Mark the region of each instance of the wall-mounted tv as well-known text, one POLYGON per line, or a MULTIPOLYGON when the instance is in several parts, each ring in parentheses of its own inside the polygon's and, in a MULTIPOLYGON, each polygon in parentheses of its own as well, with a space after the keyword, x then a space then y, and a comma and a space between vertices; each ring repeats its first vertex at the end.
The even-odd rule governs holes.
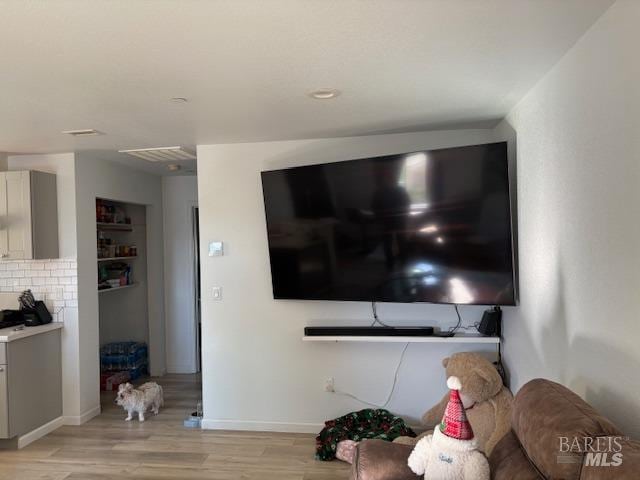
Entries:
POLYGON ((496 305, 515 305, 516 297, 507 151, 505 142, 471 146, 414 152, 305 166, 262 172, 262 181, 274 299, 442 303, 496 305))

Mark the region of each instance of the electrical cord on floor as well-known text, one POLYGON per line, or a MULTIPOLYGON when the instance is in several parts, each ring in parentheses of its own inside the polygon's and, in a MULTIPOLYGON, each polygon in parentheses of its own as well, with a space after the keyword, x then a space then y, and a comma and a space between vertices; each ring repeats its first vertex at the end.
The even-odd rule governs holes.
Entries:
POLYGON ((334 393, 351 398, 359 402, 372 407, 379 408, 383 409, 387 407, 391 400, 395 391, 397 384, 400 368, 403 363, 407 349, 408 349, 409 343, 406 343, 403 349, 398 362, 397 366, 395 370, 393 382, 391 389, 384 404, 380 405, 364 400, 350 393, 334 389, 334 393))

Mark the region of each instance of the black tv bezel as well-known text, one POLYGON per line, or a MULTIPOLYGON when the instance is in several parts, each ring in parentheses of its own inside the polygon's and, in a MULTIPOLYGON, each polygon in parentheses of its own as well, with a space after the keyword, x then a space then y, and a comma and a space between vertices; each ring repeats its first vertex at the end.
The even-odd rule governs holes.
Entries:
POLYGON ((431 149, 424 149, 380 155, 353 158, 323 162, 318 162, 276 169, 264 170, 260 171, 262 193, 265 224, 265 231, 267 235, 267 252, 269 259, 269 271, 272 289, 273 300, 333 302, 368 302, 398 304, 415 304, 452 305, 489 306, 497 305, 502 306, 517 306, 519 302, 518 265, 517 243, 516 238, 517 234, 514 215, 511 163, 509 157, 507 141, 502 141, 431 149), (509 221, 509 227, 511 246, 513 293, 513 302, 499 304, 478 302, 463 303, 418 301, 408 302, 400 302, 375 299, 367 299, 303 298, 276 295, 273 279, 273 273, 270 255, 271 255, 267 227, 268 226, 266 200, 264 193, 264 175, 273 172, 283 172, 322 165, 339 164, 364 160, 373 160, 379 158, 398 156, 426 152, 449 150, 471 147, 487 146, 490 145, 503 145, 505 154, 504 159, 506 165, 509 221))

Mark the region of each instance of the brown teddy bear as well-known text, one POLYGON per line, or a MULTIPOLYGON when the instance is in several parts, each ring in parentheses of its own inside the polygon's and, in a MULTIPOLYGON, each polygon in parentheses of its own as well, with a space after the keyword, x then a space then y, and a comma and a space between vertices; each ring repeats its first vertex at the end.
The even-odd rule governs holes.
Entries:
MULTIPOLYGON (((504 386, 501 378, 494 365, 478 353, 468 352, 461 352, 443 360, 447 378, 458 377, 461 383, 460 396, 470 423, 478 443, 478 449, 488 456, 497 443, 510 429, 510 421, 513 397, 510 391, 504 386)), ((431 433, 433 428, 441 422, 449 399, 448 392, 440 402, 425 413, 422 418, 423 424, 430 429, 417 438, 401 437, 395 440, 399 443, 414 445, 423 437, 431 433)))

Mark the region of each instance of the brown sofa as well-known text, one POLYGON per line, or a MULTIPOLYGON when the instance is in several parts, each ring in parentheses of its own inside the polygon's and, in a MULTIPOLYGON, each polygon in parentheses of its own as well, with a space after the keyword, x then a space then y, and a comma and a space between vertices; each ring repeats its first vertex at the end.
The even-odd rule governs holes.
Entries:
MULTIPOLYGON (((640 479, 640 442, 629 439, 609 421, 598 413, 578 396, 561 385, 547 380, 537 379, 525 384, 515 397, 512 416, 511 431, 496 445, 489 458, 492 480, 576 479, 581 480, 620 479, 640 479), (574 437, 583 443, 585 438, 593 439, 591 446, 599 445, 597 452, 608 451, 606 460, 610 462, 615 459, 612 454, 619 450, 621 454, 621 464, 617 466, 587 465, 587 455, 583 452, 564 453, 559 446, 561 442, 573 442, 574 437)), ((358 446, 351 475, 351 480, 416 480, 422 478, 412 473, 406 462, 413 447, 379 440, 365 440, 358 446)), ((598 455, 589 455, 592 460, 598 455)))

